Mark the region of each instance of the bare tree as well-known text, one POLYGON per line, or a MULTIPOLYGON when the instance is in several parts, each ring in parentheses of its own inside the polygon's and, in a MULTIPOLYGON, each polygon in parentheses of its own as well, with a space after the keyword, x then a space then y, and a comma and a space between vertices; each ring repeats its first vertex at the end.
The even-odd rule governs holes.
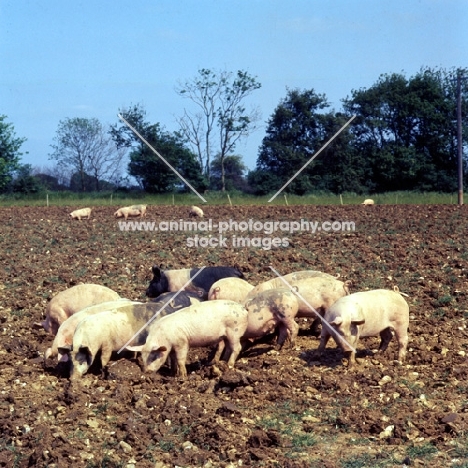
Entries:
POLYGON ((54 145, 52 145, 54 152, 50 155, 50 159, 56 160, 60 168, 67 168, 78 174, 81 190, 85 191, 90 176, 94 178, 95 184, 95 189, 99 191, 101 187, 101 181, 114 178, 121 171, 121 165, 126 149, 118 149, 108 132, 97 119, 74 118, 60 121, 54 145))
POLYGON ((238 71, 234 77, 232 72, 222 71, 218 72, 207 69, 201 69, 196 77, 179 85, 176 91, 180 96, 190 99, 199 108, 199 112, 191 113, 185 109, 183 117, 178 119, 182 134, 192 145, 196 151, 206 177, 210 179, 210 165, 213 153, 219 154, 221 163, 222 190, 225 190, 224 175, 224 157, 233 152, 238 141, 255 129, 260 116, 257 108, 248 112, 243 104, 246 97, 261 86, 254 77, 243 71, 238 71), (215 138, 214 131, 217 127, 218 131, 217 138, 215 138), (217 150, 212 150, 217 144, 217 150))

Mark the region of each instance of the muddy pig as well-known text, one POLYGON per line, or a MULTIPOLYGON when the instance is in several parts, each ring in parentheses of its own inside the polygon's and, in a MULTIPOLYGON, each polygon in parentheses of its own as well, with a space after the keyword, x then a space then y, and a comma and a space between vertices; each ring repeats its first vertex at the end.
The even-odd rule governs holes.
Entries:
POLYGON ((312 271, 304 271, 290 274, 282 277, 286 282, 290 286, 286 286, 280 277, 274 279, 260 285, 249 293, 247 300, 254 296, 255 292, 260 289, 267 290, 272 286, 277 287, 292 287, 298 292, 299 309, 297 317, 310 317, 313 319, 311 327, 312 334, 318 336, 321 320, 317 315, 323 316, 326 309, 332 305, 335 301, 344 296, 349 294, 349 281, 343 282, 330 275, 324 273, 312 271))
POLYGON ((60 292, 51 299, 47 306, 46 313, 46 317, 45 321, 39 324, 34 324, 37 326, 43 326, 46 331, 55 335, 60 325, 69 317, 75 313, 89 306, 104 302, 116 300, 120 298, 119 294, 107 287, 95 284, 81 284, 72 287, 60 292))
MULTIPOLYGON (((348 366, 352 367, 355 363, 355 351, 359 338, 380 335, 381 341, 378 351, 384 352, 392 338, 391 328, 394 330, 399 346, 398 359, 402 363, 405 359, 408 341, 409 307, 406 301, 397 290, 393 291, 382 289, 363 292, 358 292, 339 299, 326 311, 324 318, 337 333, 332 333, 334 340, 343 351, 348 359, 348 366)), ((323 325, 320 344, 316 352, 319 357, 325 348, 332 332, 327 327, 323 325)))
POLYGON ((157 297, 164 292, 174 292, 184 288, 188 291, 203 293, 206 297, 212 285, 221 278, 230 277, 244 278, 242 272, 236 268, 220 266, 212 267, 172 270, 162 270, 156 266, 152 266, 153 277, 146 291, 146 295, 151 298, 157 297))
POLYGON ((243 338, 259 338, 279 328, 278 345, 281 349, 286 339, 290 339, 291 346, 293 346, 298 334, 299 328, 298 324, 294 320, 298 312, 299 305, 298 300, 294 292, 286 288, 278 288, 276 289, 263 291, 252 298, 246 301, 245 306, 248 311, 248 326, 243 338))
POLYGON ((208 293, 208 300, 231 300, 243 304, 248 294, 248 293, 255 287, 243 279, 234 277, 232 278, 223 278, 215 282, 211 287, 208 293))
MULTIPOLYGON (((240 341, 246 330, 248 323, 248 311, 241 305, 232 301, 219 300, 203 302, 181 310, 175 314, 164 317, 150 326, 146 342, 143 346, 131 346, 126 349, 142 352, 142 359, 145 372, 158 371, 170 355, 177 376, 183 378, 187 377, 186 364, 187 354, 190 348, 216 345, 222 342, 228 347, 229 355, 228 365, 233 366, 242 347, 240 341)), ((220 346, 213 361, 216 362, 224 348, 220 346)))

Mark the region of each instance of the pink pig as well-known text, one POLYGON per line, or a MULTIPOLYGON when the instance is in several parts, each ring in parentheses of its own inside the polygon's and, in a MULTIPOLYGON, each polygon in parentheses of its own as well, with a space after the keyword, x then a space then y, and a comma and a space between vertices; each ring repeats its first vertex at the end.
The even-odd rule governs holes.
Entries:
MULTIPOLYGON (((360 337, 376 336, 380 334, 381 340, 379 351, 384 352, 392 338, 391 327, 394 331, 399 345, 398 360, 402 363, 405 359, 408 341, 409 307, 405 300, 397 290, 393 291, 382 289, 363 292, 358 292, 339 299, 326 311, 324 318, 337 333, 333 333, 333 338, 345 353, 348 360, 348 367, 352 367, 355 363, 355 352, 350 345, 355 349, 360 337)), ((321 355, 331 335, 329 328, 323 325, 320 344, 315 354, 321 355)))
POLYGON ((44 354, 44 359, 58 357, 58 361, 68 361, 68 353, 63 354, 58 350, 72 344, 73 340, 73 335, 79 323, 85 318, 91 315, 97 314, 104 311, 117 309, 130 304, 138 304, 138 302, 131 302, 130 300, 121 298, 115 301, 111 301, 102 303, 87 307, 83 309, 71 316, 62 323, 59 328, 51 347, 46 350, 44 354))
POLYGON ((145 372, 152 371, 158 371, 170 355, 177 375, 182 378, 187 378, 186 361, 189 348, 210 346, 220 344, 213 362, 217 362, 226 344, 230 352, 228 363, 232 368, 242 348, 240 340, 248 326, 248 312, 243 306, 233 301, 218 300, 202 302, 183 309, 174 314, 166 316, 150 325, 146 343, 140 346, 127 346, 128 350, 141 352, 145 372))
POLYGON ((38 326, 43 326, 46 331, 55 335, 60 325, 70 316, 86 307, 108 301, 113 301, 120 298, 119 294, 111 289, 97 284, 81 284, 72 287, 60 292, 51 299, 47 306, 46 313, 46 320, 40 324, 35 324, 38 326))
POLYGON ((229 278, 223 278, 215 282, 211 287, 208 293, 208 300, 231 300, 243 304, 248 294, 255 287, 241 278, 231 277, 229 278))
POLYGON ((332 280, 336 280, 337 278, 331 275, 319 271, 311 270, 304 270, 302 271, 294 272, 280 277, 276 277, 262 283, 261 283, 251 290, 248 297, 250 298, 263 291, 272 289, 289 287, 288 284, 292 287, 295 286, 296 282, 304 280, 310 278, 319 278, 317 277, 326 278, 332 280))

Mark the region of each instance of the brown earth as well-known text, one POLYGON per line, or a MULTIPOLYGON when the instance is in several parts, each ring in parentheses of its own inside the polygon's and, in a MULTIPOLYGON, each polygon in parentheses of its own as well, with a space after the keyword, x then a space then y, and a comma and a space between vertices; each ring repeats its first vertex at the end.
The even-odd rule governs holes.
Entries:
MULTIPOLYGON (((188 232, 121 232, 112 214, 116 207, 95 208, 91 221, 72 221, 68 215, 72 207, 27 208, 2 208, 0 307, 1 336, 0 359, 0 467, 239 467, 322 467, 447 466, 468 467, 468 362, 467 295, 468 291, 467 206, 384 206, 204 207, 207 219, 219 220, 292 221, 355 221, 355 232, 249 233, 227 231, 228 248, 196 248, 187 246, 188 232), (295 347, 276 351, 273 342, 259 343, 241 355, 235 369, 219 373, 207 365, 210 349, 190 350, 186 382, 172 377, 166 366, 159 373, 143 375, 137 358, 116 355, 106 373, 97 364, 77 383, 69 381, 65 364, 43 363, 42 354, 54 338, 32 325, 43 318, 46 304, 56 293, 83 281, 107 285, 129 299, 143 300, 153 264, 174 268, 210 265, 238 265, 252 284, 274 277, 270 265, 283 274, 304 269, 321 270, 353 282, 353 291, 397 286, 407 294, 410 307, 410 339, 407 363, 399 366, 395 361, 397 346, 394 339, 384 355, 370 353, 378 347, 377 338, 362 339, 358 345, 360 365, 348 371, 333 340, 320 360, 313 359, 319 340, 309 333, 307 321, 300 319, 301 331, 295 347), (288 238, 288 245, 271 249, 229 247, 233 235, 268 238, 288 238)), ((151 206, 146 219, 162 221, 187 219, 188 207, 151 206)))

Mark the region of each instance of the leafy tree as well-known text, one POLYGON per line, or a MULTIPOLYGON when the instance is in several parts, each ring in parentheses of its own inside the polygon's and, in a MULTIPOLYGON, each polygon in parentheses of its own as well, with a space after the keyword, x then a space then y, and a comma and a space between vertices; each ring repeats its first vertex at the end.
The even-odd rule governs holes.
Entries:
POLYGON ((19 166, 13 179, 11 183, 11 188, 12 192, 16 193, 20 193, 27 194, 40 192, 44 187, 39 179, 33 174, 33 170, 31 164, 25 164, 19 166))
POLYGON ((199 108, 199 112, 192 113, 185 110, 183 115, 179 120, 182 135, 188 140, 197 153, 199 163, 206 177, 210 180, 211 161, 215 146, 220 160, 221 170, 221 189, 225 190, 225 172, 224 163, 227 156, 234 151, 236 145, 240 139, 246 137, 254 130, 259 119, 259 112, 255 109, 248 111, 244 104, 245 99, 255 90, 261 87, 257 80, 246 72, 240 70, 235 74, 225 71, 218 72, 208 69, 201 69, 196 77, 181 84, 176 91, 181 96, 189 99, 199 108))
MULTIPOLYGON (((287 91, 287 95, 276 108, 268 123, 266 134, 261 145, 255 171, 249 173, 249 184, 256 187, 256 193, 263 194, 278 189, 301 169, 326 142, 330 138, 344 125, 347 119, 344 115, 336 115, 330 111, 326 111, 329 106, 325 95, 319 95, 313 89, 302 91, 295 89, 287 91)), ((331 147, 328 148, 293 180, 286 190, 300 195, 313 190, 328 190, 341 191, 345 189, 362 190, 357 173, 361 176, 357 159, 349 145, 350 135, 346 130, 336 138, 331 147)))
POLYGON ((211 175, 210 188, 217 190, 221 190, 222 188, 221 174, 224 167, 225 183, 225 188, 228 190, 246 190, 246 184, 245 173, 247 172, 247 168, 242 161, 242 156, 238 155, 229 155, 225 157, 223 166, 219 155, 213 159, 211 163, 211 175))
POLYGON ((401 74, 381 75, 377 83, 367 90, 353 90, 350 98, 344 100, 344 107, 347 112, 358 115, 357 121, 353 128, 355 137, 354 144, 356 151, 360 153, 371 171, 371 177, 377 191, 399 190, 404 189, 451 191, 456 190, 456 149, 455 100, 454 85, 450 74, 442 70, 423 69, 415 76, 408 79, 401 74))
POLYGON ((13 178, 15 171, 19 170, 21 166, 19 162, 22 155, 20 148, 27 138, 20 138, 16 137, 13 125, 6 122, 7 117, 4 115, 0 115, 0 192, 3 192, 7 190, 13 178))
POLYGON ((102 125, 97 119, 77 118, 68 118, 59 122, 57 134, 54 139, 56 143, 52 145, 54 151, 49 158, 56 160, 60 166, 72 169, 78 178, 78 186, 81 191, 86 191, 89 186, 89 176, 93 177, 95 190, 101 190, 101 180, 114 180, 119 177, 121 163, 125 153, 122 149, 118 149, 102 125))
MULTIPOLYGON (((119 147, 130 148, 129 174, 135 177, 142 188, 146 191, 153 193, 160 193, 178 189, 187 190, 182 180, 125 124, 113 125, 111 131, 112 138, 119 147)), ((146 121, 146 112, 141 105, 135 105, 120 112, 123 116, 153 148, 159 152, 185 179, 198 190, 206 190, 207 184, 201 174, 201 169, 194 154, 186 148, 182 137, 177 134, 171 134, 162 130, 159 123, 151 124, 146 121)))

